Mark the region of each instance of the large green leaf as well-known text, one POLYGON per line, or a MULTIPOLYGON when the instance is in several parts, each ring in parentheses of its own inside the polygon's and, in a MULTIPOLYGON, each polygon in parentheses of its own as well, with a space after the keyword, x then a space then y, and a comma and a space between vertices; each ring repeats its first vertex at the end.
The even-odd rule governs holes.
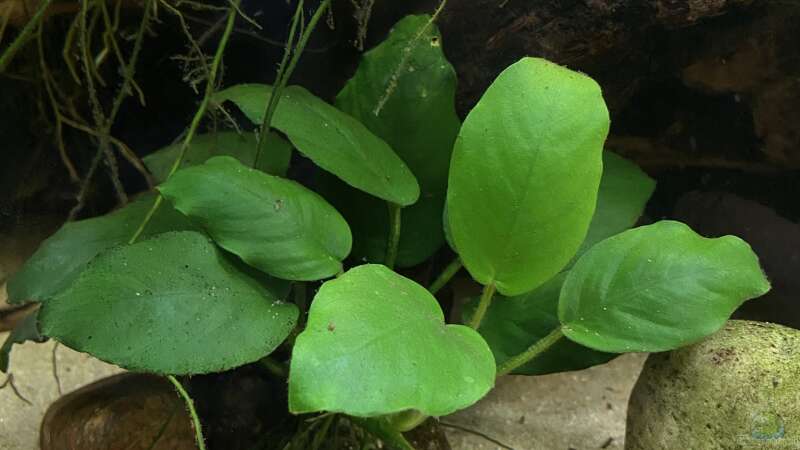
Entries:
POLYGON ((447 198, 449 223, 454 243, 468 271, 481 284, 495 283, 499 292, 505 295, 516 295, 533 290, 559 272, 575 254, 584 238, 593 215, 602 168, 602 149, 609 125, 608 113, 598 85, 589 77, 540 59, 524 58, 501 73, 467 117, 458 136, 452 157, 447 198))
POLYGON ((271 275, 288 280, 316 280, 334 275, 342 270, 341 262, 349 253, 352 239, 348 225, 338 212, 320 196, 294 181, 272 176, 245 166, 235 159, 227 156, 210 158, 205 164, 180 170, 157 189, 180 211, 199 222, 220 246, 239 256, 247 263, 271 275))
POLYGON ((289 382, 289 407, 292 412, 334 411, 362 417, 386 414, 412 409, 434 416, 447 414, 470 405, 485 395, 494 384, 495 366, 490 350, 478 333, 463 325, 445 325, 443 314, 437 302, 426 289, 380 265, 364 265, 352 269, 337 279, 326 282, 317 293, 310 310, 306 329, 298 336, 293 352, 289 382))
POLYGON ((672 221, 662 221, 655 224, 629 230, 595 245, 580 258, 568 275, 560 294, 559 315, 566 336, 576 342, 598 350, 618 353, 636 351, 653 352, 670 350, 696 341, 718 330, 737 307, 747 300, 764 294, 770 289, 769 283, 762 272, 757 258, 747 243, 733 236, 710 239, 699 236, 684 224, 672 221))
MULTIPOLYGON (((394 149, 416 176, 421 192, 418 202, 402 211, 402 223, 396 265, 403 267, 415 265, 429 258, 443 243, 442 211, 445 199, 450 156, 460 125, 454 106, 456 83, 455 72, 442 51, 440 34, 428 15, 406 17, 396 24, 385 41, 365 54, 357 71, 336 98, 336 106, 357 119, 394 149), (402 71, 396 73, 401 61, 405 61, 402 71)), ((325 176, 320 183, 323 193, 345 217, 353 230, 354 238, 353 258, 381 262, 385 260, 389 230, 388 214, 384 213, 386 206, 377 198, 361 193, 332 176, 325 176)))
MULTIPOLYGON (((533 291, 516 297, 507 298, 501 297, 495 299, 490 306, 478 330, 490 346, 498 365, 519 354, 560 326, 557 314, 560 291, 566 275, 562 273, 533 291)), ((513 371, 512 374, 529 375, 538 375, 582 369, 607 362, 618 355, 593 350, 566 339, 562 339, 531 361, 513 371)), ((477 299, 472 299, 465 310, 465 324, 477 306, 477 299)))
MULTIPOLYGON (((214 156, 225 155, 232 156, 244 164, 252 166, 256 153, 257 139, 255 133, 246 133, 242 134, 232 131, 224 131, 195 136, 182 161, 181 168, 193 166, 204 162, 214 156)), ((258 169, 273 175, 284 176, 289 166, 292 149, 292 145, 275 133, 268 134, 264 153, 260 159, 258 169)), ((161 149, 143 158, 143 161, 158 183, 163 182, 180 153, 182 144, 178 143, 161 149)))
POLYGON ((597 243, 605 239, 628 229, 634 225, 641 215, 647 202, 654 191, 656 183, 635 164, 609 151, 604 151, 603 156, 603 172, 600 184, 595 211, 585 239, 577 253, 576 258, 597 243))
MULTIPOLYGON (((127 242, 141 223, 154 201, 154 195, 146 195, 107 215, 75 222, 69 222, 64 225, 53 235, 44 241, 22 268, 8 283, 9 303, 22 303, 28 301, 45 301, 69 286, 90 260, 103 250, 127 242)), ((194 228, 188 219, 168 205, 162 205, 147 226, 142 236, 146 237, 167 231, 188 230, 194 228)))
POLYGON ((98 255, 68 290, 43 305, 40 314, 41 332, 73 348, 127 369, 170 374, 192 374, 222 371, 257 360, 273 351, 286 337, 295 325, 298 313, 294 305, 285 303, 265 284, 236 268, 234 259, 221 251, 205 236, 197 231, 167 233, 134 244, 114 248, 98 255))
MULTIPOLYGON (((340 111, 298 86, 289 86, 283 91, 272 121, 272 126, 286 134, 296 148, 323 169, 335 175, 350 185, 385 200, 406 206, 417 201, 420 191, 416 179, 405 164, 384 141, 376 136, 353 117, 340 111)), ((214 94, 213 101, 218 104, 231 100, 253 122, 259 124, 263 121, 264 108, 273 93, 270 85, 243 84, 231 87, 214 94)))

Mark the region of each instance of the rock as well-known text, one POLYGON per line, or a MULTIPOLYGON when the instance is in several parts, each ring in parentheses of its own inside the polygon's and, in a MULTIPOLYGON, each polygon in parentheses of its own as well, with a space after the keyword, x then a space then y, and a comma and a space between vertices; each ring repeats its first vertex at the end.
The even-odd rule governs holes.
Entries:
POLYGON ((796 375, 800 369, 800 331, 773 324, 747 321, 730 321, 722 330, 700 343, 671 352, 654 354, 649 357, 631 396, 627 417, 626 450, 673 450, 794 449, 800 447, 800 380, 796 375))
POLYGON ((584 370, 539 376, 506 376, 498 379, 496 387, 487 396, 472 407, 441 419, 453 450, 498 450, 502 448, 512 448, 516 450, 565 450, 569 449, 590 450, 621 450, 624 444, 626 404, 635 381, 644 361, 644 354, 627 354, 619 357, 609 363, 584 370))

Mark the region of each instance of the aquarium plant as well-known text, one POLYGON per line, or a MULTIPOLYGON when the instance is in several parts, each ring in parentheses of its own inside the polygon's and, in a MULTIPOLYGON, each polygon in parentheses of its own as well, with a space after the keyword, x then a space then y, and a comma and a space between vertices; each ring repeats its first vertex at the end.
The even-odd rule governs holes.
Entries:
MULTIPOLYGON (((430 16, 409 16, 399 22, 383 43, 365 53, 358 69, 330 105, 301 86, 287 85, 288 75, 327 1, 298 38, 295 57, 286 57, 275 85, 245 84, 217 90, 213 76, 186 138, 144 158, 158 187, 105 216, 67 223, 45 242, 8 285, 11 303, 40 302, 39 310, 4 345, 4 370, 11 343, 40 335, 123 368, 168 376, 187 401, 195 421, 198 443, 203 448, 201 428, 189 396, 175 377, 223 371, 259 361, 288 366, 288 409, 293 414, 337 413, 372 432, 394 448, 412 448, 401 434, 430 417, 439 417, 470 406, 489 392, 500 375, 533 375, 585 368, 627 352, 661 352, 691 344, 719 330, 740 303, 768 292, 769 285, 750 246, 735 236, 705 239, 680 222, 664 220, 634 228, 655 183, 634 164, 604 148, 610 118, 599 87, 589 76, 538 58, 524 57, 501 72, 462 122, 455 111, 456 74, 442 52, 442 40, 430 16), (452 290, 442 288, 462 269, 481 289, 479 295, 462 295, 463 323, 447 323, 440 303, 451 305, 452 290), (209 108, 239 119, 237 127, 197 134, 203 115, 209 108), (318 167, 315 176, 288 176, 297 158, 306 158, 318 167), (441 270, 441 275, 427 280, 410 266, 441 270)), ((224 40, 212 64, 219 65, 224 40)))

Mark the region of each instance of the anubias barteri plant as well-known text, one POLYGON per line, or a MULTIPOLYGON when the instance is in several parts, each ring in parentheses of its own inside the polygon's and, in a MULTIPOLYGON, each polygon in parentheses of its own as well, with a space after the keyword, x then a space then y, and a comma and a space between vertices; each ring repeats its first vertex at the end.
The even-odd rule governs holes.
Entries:
POLYGON ((226 370, 266 358, 281 346, 291 349, 287 405, 292 413, 334 412, 350 416, 398 448, 411 448, 400 434, 428 416, 443 416, 473 404, 492 388, 498 375, 534 375, 589 367, 626 352, 661 352, 693 343, 718 330, 741 303, 764 293, 770 288, 749 245, 734 236, 706 240, 681 222, 665 221, 633 228, 655 184, 632 163, 603 148, 610 118, 599 87, 591 78, 539 58, 524 58, 502 71, 461 124, 454 107, 456 77, 429 16, 410 16, 398 23, 385 41, 364 55, 361 66, 330 105, 300 86, 236 85, 213 94, 211 106, 239 110, 254 126, 263 125, 272 103, 269 135, 225 130, 198 136, 184 156, 178 147, 167 147, 144 160, 159 183, 157 190, 105 216, 66 224, 42 246, 8 285, 11 303, 41 302, 35 324, 26 328, 126 369, 169 375, 190 375, 226 370), (463 266, 484 292, 466 304, 463 324, 448 324, 434 294, 463 266), (423 264, 448 243, 458 256, 429 289, 393 270, 423 264), (322 169, 312 187, 286 177, 291 155, 295 150, 322 169), (308 306, 305 289, 319 287, 308 306), (165 199, 155 211, 151 206, 157 197, 165 199), (140 229, 137 242, 128 241, 140 229))

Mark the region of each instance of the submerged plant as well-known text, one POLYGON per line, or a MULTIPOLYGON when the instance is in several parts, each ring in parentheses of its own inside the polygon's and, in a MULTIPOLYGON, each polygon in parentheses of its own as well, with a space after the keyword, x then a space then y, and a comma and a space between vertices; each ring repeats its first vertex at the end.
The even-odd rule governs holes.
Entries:
POLYGON ((266 358, 278 348, 291 349, 288 374, 289 410, 293 413, 342 413, 395 448, 411 448, 401 435, 429 416, 443 416, 475 403, 493 387, 496 377, 510 373, 532 375, 578 369, 604 362, 621 353, 665 351, 693 343, 717 331, 740 304, 770 289, 750 246, 734 236, 706 240, 681 223, 666 220, 632 229, 655 185, 633 164, 603 148, 610 122, 599 86, 587 76, 538 58, 524 58, 501 73, 461 124, 454 108, 456 76, 442 51, 441 37, 428 16, 409 16, 397 24, 385 42, 366 53, 357 72, 330 105, 299 86, 287 86, 285 73, 274 85, 238 85, 210 94, 209 107, 238 108, 260 133, 225 131, 202 135, 182 146, 166 148, 144 159, 158 183, 157 190, 106 216, 69 223, 47 240, 9 284, 10 302, 39 301, 38 327, 26 328, 126 369, 176 376, 223 371, 266 358), (448 324, 434 295, 462 266, 483 289, 481 297, 468 301, 463 324, 448 324), (448 243, 458 257, 428 289, 393 270, 426 263, 448 243), (313 189, 285 176, 293 149, 323 169, 313 189), (307 306, 305 292, 320 286, 307 306))

